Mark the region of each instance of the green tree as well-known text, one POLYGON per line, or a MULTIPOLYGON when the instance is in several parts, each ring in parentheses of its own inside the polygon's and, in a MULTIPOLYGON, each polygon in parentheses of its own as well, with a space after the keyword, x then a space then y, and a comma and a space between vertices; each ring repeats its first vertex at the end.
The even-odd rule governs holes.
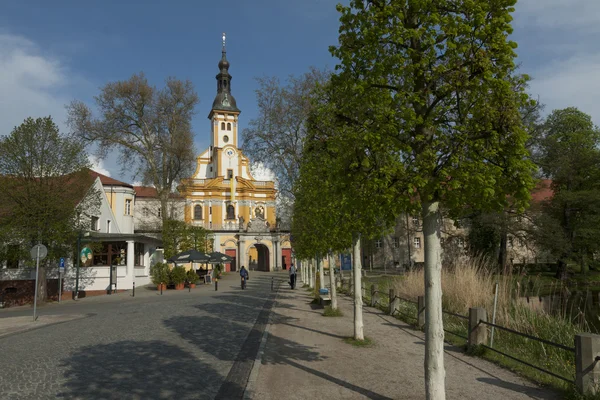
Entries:
POLYGON ((163 223, 162 232, 162 236, 165 258, 169 258, 179 253, 179 252, 194 249, 203 252, 207 252, 207 237, 208 231, 202 227, 194 226, 189 225, 183 221, 169 219, 163 223))
POLYGON ((303 154, 299 178, 296 183, 296 197, 292 227, 295 251, 302 257, 311 258, 316 254, 326 254, 330 251, 345 251, 352 246, 354 254, 353 276, 354 290, 354 339, 364 340, 362 317, 361 276, 361 237, 368 240, 382 233, 382 222, 389 227, 393 221, 396 199, 387 191, 380 190, 383 184, 391 175, 389 168, 393 167, 391 155, 373 151, 379 144, 370 136, 365 134, 365 128, 338 119, 335 112, 337 105, 332 99, 336 94, 335 86, 327 85, 320 90, 307 123, 308 134, 303 147, 303 154))
POLYGON ((125 81, 119 81, 106 84, 95 99, 100 116, 95 118, 90 108, 80 101, 73 101, 68 107, 70 127, 76 136, 87 143, 97 144, 97 155, 101 158, 106 156, 111 150, 117 150, 120 156, 119 161, 123 172, 129 173, 136 177, 141 176, 144 183, 153 185, 157 190, 161 205, 161 215, 164 222, 172 217, 168 207, 171 195, 180 179, 189 176, 194 165, 195 155, 191 125, 194 109, 199 100, 190 81, 182 81, 172 78, 167 79, 165 88, 159 89, 150 85, 142 72, 125 81))
POLYGON ((46 267, 56 262, 57 258, 66 256, 71 252, 78 233, 82 230, 88 230, 91 220, 89 214, 98 210, 100 199, 98 193, 92 189, 93 178, 87 168, 89 164, 88 157, 80 141, 59 133, 59 130, 50 117, 34 119, 28 118, 8 135, 0 138, 0 173, 3 193, 0 197, 0 231, 9 242, 7 253, 18 251, 17 258, 29 258, 29 248, 36 243, 43 243, 48 249, 48 256, 41 265, 39 279, 38 295, 40 300, 45 300, 47 296, 46 283, 46 267))
POLYGON ((560 261, 556 277, 564 278, 568 261, 574 261, 580 265, 582 273, 586 273, 593 254, 600 249, 597 239, 600 235, 600 131, 593 123, 590 116, 572 107, 553 111, 545 122, 539 149, 538 162, 544 175, 552 180, 551 187, 554 193, 553 197, 542 206, 541 213, 536 220, 538 227, 536 231, 538 244, 549 251, 560 261))
POLYGON ((529 198, 534 168, 526 149, 527 134, 518 111, 530 100, 519 82, 525 78, 516 76, 514 63, 516 43, 508 40, 515 0, 470 1, 430 0, 396 1, 352 0, 347 8, 338 4, 341 26, 338 46, 332 48, 332 54, 340 60, 331 82, 337 92, 336 113, 361 129, 371 142, 370 152, 395 156, 398 173, 396 178, 380 180, 380 191, 394 188, 398 199, 413 199, 408 208, 420 206, 425 241, 426 335, 425 382, 427 399, 444 399, 445 373, 443 359, 443 333, 441 293, 440 225, 439 214, 441 204, 452 213, 462 214, 466 204, 475 209, 503 209, 511 199, 516 209, 523 209, 529 198))

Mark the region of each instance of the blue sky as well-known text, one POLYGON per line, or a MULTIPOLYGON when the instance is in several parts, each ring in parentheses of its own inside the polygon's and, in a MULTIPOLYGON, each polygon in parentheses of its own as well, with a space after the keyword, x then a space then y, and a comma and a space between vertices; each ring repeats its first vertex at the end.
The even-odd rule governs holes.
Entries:
MULTIPOLYGON (((215 77, 221 49, 221 33, 226 31, 228 56, 231 63, 232 91, 242 112, 240 124, 242 129, 256 116, 255 77, 275 75, 283 79, 291 74, 299 75, 308 70, 309 66, 334 67, 335 61, 328 53, 328 46, 337 43, 338 19, 334 0, 237 0, 221 1, 151 0, 91 1, 53 0, 1 0, 0 8, 0 134, 6 134, 28 116, 52 115, 60 126, 64 127, 65 105, 75 98, 90 103, 100 87, 110 81, 127 79, 134 73, 143 71, 154 85, 161 86, 167 76, 192 80, 201 100, 193 124, 198 152, 209 144, 209 126, 207 117, 216 89, 215 77)), ((522 0, 516 6, 513 40, 517 41, 521 71, 534 77, 530 91, 547 105, 546 111, 573 105, 592 115, 597 124, 600 120, 600 111, 596 100, 600 85, 600 0, 522 0)), ((133 178, 122 174, 112 157, 97 167, 117 178, 132 182, 133 178)))

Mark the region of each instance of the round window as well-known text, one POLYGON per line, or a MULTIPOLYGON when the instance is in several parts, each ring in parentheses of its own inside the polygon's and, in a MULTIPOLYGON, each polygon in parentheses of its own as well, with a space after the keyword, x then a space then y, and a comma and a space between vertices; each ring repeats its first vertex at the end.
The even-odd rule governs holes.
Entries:
POLYGON ((226 143, 228 143, 229 139, 230 138, 226 135, 223 136, 223 141, 226 143))

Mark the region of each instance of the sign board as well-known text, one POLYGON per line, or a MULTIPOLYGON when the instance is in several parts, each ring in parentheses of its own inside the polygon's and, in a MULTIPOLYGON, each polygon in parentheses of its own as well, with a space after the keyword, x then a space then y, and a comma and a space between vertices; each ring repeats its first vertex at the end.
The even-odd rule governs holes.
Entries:
POLYGON ((86 265, 86 263, 91 262, 93 254, 91 249, 89 247, 85 247, 81 249, 80 256, 81 264, 86 265))
POLYGON ((32 259, 37 259, 35 258, 39 257, 39 259, 44 259, 47 255, 47 247, 42 244, 38 244, 34 246, 33 246, 30 252, 32 259))
POLYGON ((352 270, 352 259, 351 254, 342 254, 344 253, 340 254, 340 264, 341 270, 345 270, 348 271, 352 270))
POLYGON ((61 257, 59 261, 59 271, 60 273, 64 273, 65 271, 65 258, 63 257, 61 257))

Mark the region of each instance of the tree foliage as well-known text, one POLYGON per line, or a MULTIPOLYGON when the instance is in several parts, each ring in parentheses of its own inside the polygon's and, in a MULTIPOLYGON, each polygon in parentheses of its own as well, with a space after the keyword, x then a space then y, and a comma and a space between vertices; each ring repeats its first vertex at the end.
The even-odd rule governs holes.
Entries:
POLYGON ((536 220, 538 226, 536 231, 538 244, 559 259, 561 266, 557 275, 563 274, 567 261, 576 261, 585 273, 594 253, 600 249, 597 239, 600 235, 600 131, 593 123, 590 116, 572 107, 553 111, 545 122, 539 148, 538 162, 544 175, 552 180, 553 197, 542 206, 541 213, 536 220))
POLYGON ((153 185, 157 189, 161 205, 163 222, 168 219, 168 209, 169 196, 180 179, 189 175, 194 164, 195 156, 191 126, 191 121, 198 98, 190 81, 181 81, 174 78, 167 79, 165 88, 159 89, 150 85, 142 72, 125 81, 119 81, 106 84, 95 98, 99 116, 95 117, 90 108, 80 101, 73 101, 68 108, 70 128, 77 137, 87 142, 96 144, 98 157, 105 157, 111 150, 117 150, 120 156, 119 161, 123 172, 130 173, 134 177, 141 176, 144 183, 153 185))
POLYGON ((164 254, 167 259, 181 252, 193 249, 198 251, 205 252, 209 251, 207 240, 208 231, 202 227, 189 225, 184 221, 169 219, 163 223, 162 232, 162 237, 164 249, 164 254))
POLYGON ((349 210, 356 212, 353 233, 388 220, 372 207, 382 199, 381 207, 386 207, 390 198, 395 200, 394 214, 421 209, 425 241, 426 353, 425 369, 427 398, 444 399, 443 334, 441 308, 440 203, 451 213, 462 214, 466 204, 473 210, 503 209, 509 205, 520 211, 527 205, 534 168, 526 148, 528 137, 520 113, 523 106, 531 101, 524 90, 526 77, 517 75, 514 62, 516 43, 508 40, 515 0, 496 0, 484 2, 441 0, 390 1, 352 0, 348 7, 337 5, 341 14, 339 45, 331 48, 331 53, 340 60, 331 81, 333 93, 329 107, 338 128, 333 131, 341 159, 334 161, 340 171, 346 171, 335 184, 345 195, 349 210), (380 196, 369 200, 356 188, 367 188, 363 193, 380 196))
MULTIPOLYGON (((60 133, 50 116, 36 119, 28 118, 8 135, 0 139, 0 172, 3 192, 0 198, 0 231, 6 241, 4 245, 4 258, 27 259, 30 247, 41 241, 48 249, 47 261, 51 262, 68 255, 79 231, 89 229, 91 220, 89 214, 96 211, 100 204, 99 194, 92 188, 93 178, 88 171, 89 161, 84 148, 79 141, 60 133)), ((46 294, 44 268, 42 271, 40 298, 44 299, 46 294)))

